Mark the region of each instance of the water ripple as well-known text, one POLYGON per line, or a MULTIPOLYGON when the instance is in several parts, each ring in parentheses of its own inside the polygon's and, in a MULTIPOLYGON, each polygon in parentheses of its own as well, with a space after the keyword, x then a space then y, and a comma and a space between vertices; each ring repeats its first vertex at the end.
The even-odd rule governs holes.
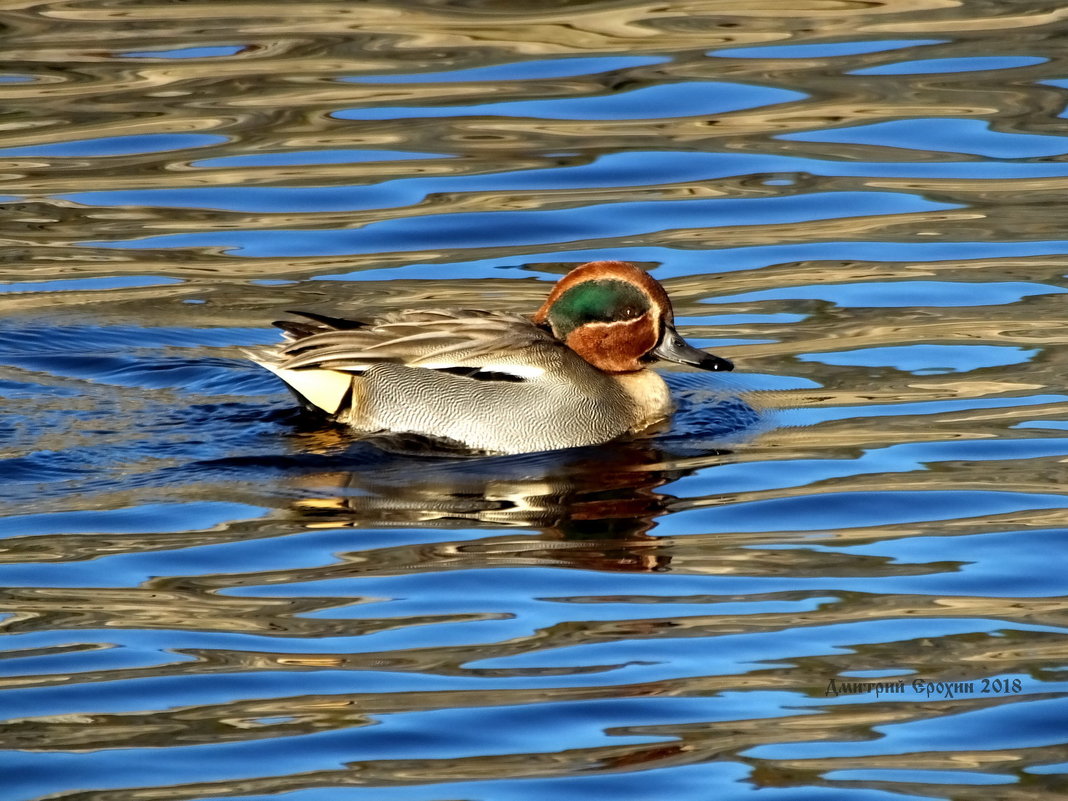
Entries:
POLYGON ((869 4, 538 2, 520 8, 447 0, 289 6, 98 0, 8 4, 0 131, 0 396, 7 410, 0 440, 1 795, 14 801, 346 800, 734 798, 758 790, 766 799, 1059 798, 1064 796, 1066 532, 1065 253, 1064 8, 990 2, 869 4), (293 307, 343 314, 452 304, 530 312, 571 265, 599 258, 632 259, 665 283, 686 336, 737 361, 734 374, 667 373, 679 410, 665 429, 604 446, 508 457, 440 458, 399 437, 368 441, 299 414, 275 378, 244 360, 241 347, 278 341, 269 323, 293 307))

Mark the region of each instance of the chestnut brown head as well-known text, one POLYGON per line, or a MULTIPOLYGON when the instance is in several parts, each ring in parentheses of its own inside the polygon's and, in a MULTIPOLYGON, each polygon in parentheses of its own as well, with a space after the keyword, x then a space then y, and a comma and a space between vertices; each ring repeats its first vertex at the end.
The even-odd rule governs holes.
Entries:
POLYGON ((610 374, 642 370, 651 360, 664 359, 708 370, 732 370, 734 365, 730 361, 703 352, 686 343, 675 329, 671 304, 663 287, 647 273, 630 263, 617 261, 596 261, 576 267, 558 282, 545 302, 532 317, 535 323, 549 327, 553 334, 593 366, 610 374))

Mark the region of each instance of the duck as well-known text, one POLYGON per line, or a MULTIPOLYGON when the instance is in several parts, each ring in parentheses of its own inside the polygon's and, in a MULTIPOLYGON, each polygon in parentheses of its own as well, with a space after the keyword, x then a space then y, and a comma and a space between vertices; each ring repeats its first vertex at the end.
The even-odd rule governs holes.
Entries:
POLYGON ((542 305, 531 316, 480 309, 408 309, 362 319, 346 319, 305 311, 291 313, 304 319, 273 322, 285 334, 283 343, 245 351, 249 358, 281 379, 305 408, 365 435, 412 435, 463 451, 486 454, 519 454, 595 445, 648 430, 669 419, 674 407, 666 381, 649 367, 659 359, 710 371, 731 371, 734 363, 691 346, 676 331, 669 295, 657 280, 634 264, 621 261, 595 261, 576 266, 557 282, 542 305))

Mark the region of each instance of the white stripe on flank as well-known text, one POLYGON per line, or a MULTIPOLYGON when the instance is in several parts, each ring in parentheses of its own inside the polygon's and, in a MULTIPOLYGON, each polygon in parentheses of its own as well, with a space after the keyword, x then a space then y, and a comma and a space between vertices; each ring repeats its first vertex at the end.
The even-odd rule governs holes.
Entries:
MULTIPOLYGON (((530 365, 504 364, 485 364, 476 366, 478 370, 482 372, 504 373, 524 379, 533 379, 541 377, 545 371, 541 368, 530 365)), ((449 362, 432 362, 428 363, 417 363, 409 366, 428 369, 441 370, 456 368, 469 368, 474 369, 476 365, 466 364, 457 364, 449 362)))
POLYGON ((479 367, 480 371, 510 374, 525 379, 535 379, 544 375, 544 369, 532 365, 510 364, 486 364, 479 367))

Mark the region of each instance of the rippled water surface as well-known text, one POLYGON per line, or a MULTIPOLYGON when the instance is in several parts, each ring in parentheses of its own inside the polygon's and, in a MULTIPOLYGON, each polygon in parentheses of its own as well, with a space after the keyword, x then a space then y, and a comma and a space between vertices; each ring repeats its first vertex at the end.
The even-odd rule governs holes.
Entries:
POLYGON ((0 5, 0 327, 0 482, 0 797, 5 801, 176 801, 190 799, 485 801, 704 799, 1055 799, 1068 795, 1068 495, 1067 299, 1068 209, 1068 10, 1054 2, 883 0, 879 2, 460 2, 209 3, 114 0, 14 1, 0 5), (601 257, 634 260, 666 284, 686 336, 739 364, 733 375, 668 372, 680 407, 670 431, 601 447, 511 457, 452 459, 389 452, 298 414, 278 381, 242 358, 241 348, 278 341, 269 323, 294 307, 333 313, 452 305, 531 312, 570 266, 601 257))

